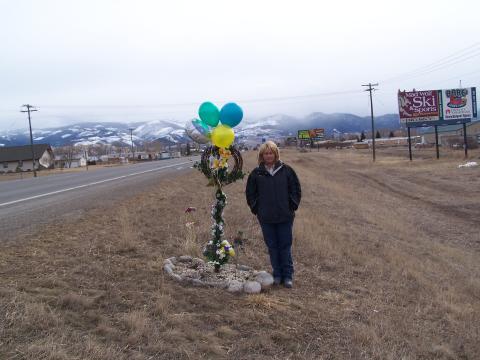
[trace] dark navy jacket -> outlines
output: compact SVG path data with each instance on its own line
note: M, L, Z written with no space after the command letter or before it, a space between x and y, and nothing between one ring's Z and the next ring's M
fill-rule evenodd
M279 161L274 166L273 176L270 174L263 164L254 169L250 174L248 178L246 190L246 196L247 202L253 214L257 215L260 222L267 223L280 223L293 220L301 199L301 186L295 171L289 166Z

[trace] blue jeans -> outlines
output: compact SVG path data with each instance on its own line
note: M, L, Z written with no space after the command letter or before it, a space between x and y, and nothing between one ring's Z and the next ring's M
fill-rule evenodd
M271 263L273 271L273 277L285 279L293 279L294 269L291 250L292 244L292 237L293 220L288 222L271 224L269 223L260 223L264 238L264 240L268 248Z

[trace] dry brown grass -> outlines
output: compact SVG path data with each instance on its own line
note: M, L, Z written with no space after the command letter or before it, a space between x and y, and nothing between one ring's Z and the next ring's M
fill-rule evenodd
M284 151L284 159L295 168L302 182L304 196L294 227L295 288L291 291L281 288L252 296L235 296L224 291L183 287L163 277L162 264L164 258L188 253L198 256L210 233L210 211L213 195L204 178L196 172L184 178L162 178L155 187L108 210L101 207L69 223L48 225L36 234L19 239L16 244L3 244L0 253L0 359L7 359L319 359L476 359L480 354L480 223L480 168L456 169L462 159L456 151L434 162L432 152L416 153L418 160L411 163L406 160L406 152L379 150L378 163L372 164L367 151L334 150L306 153ZM245 183L240 182L226 187L229 204L226 209L227 235L230 239L241 229L247 238L245 250L239 254L239 262L268 270L268 257L257 221L248 211L243 194ZM245 155L246 169L254 167L254 153ZM187 206L197 207L196 213L184 214Z

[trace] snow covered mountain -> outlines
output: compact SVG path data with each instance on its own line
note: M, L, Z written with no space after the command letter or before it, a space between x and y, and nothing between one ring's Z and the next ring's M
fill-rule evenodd
M186 141L185 135L184 124L179 124L173 121L159 120L155 120L143 124L136 127L132 133L140 139L151 141L162 139L165 141L168 141L172 143L176 143Z
M148 122L140 122L132 124L100 122L96 123L88 122L55 128L43 129L35 129L33 133L34 143L48 143L53 146L107 144L122 146L131 145L131 135L134 144L140 145L146 141L157 141L167 145L190 141L184 131L184 123L168 120L156 120ZM297 118L282 114L278 114L258 119L246 119L235 129L236 137L241 140L251 140L256 141L261 138L278 138L284 136L295 136L300 129L325 128L327 135L331 135L334 129L343 132L359 132L370 129L370 117L361 117L351 114L338 113L334 114L326 114L317 112L302 118ZM0 132L0 146L8 146L29 144L29 133L27 128L22 130ZM387 128L392 130L400 128L398 114L388 114L375 118L376 128Z
M130 145L132 139L135 145L141 144L146 141L152 141L156 140L166 144L172 144L187 141L183 129L183 125L179 125L173 122L163 121L152 121L154 122L140 123L130 125L122 123L81 123L58 128L42 129L37 129L33 130L34 143L48 143L53 146L107 144L121 146ZM29 131L26 129L0 133L0 146L20 145L29 143ZM129 129L133 129L132 134Z

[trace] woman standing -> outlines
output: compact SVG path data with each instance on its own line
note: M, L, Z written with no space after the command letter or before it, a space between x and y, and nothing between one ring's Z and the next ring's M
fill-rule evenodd
M247 202L252 212L258 218L269 253L273 271L274 283L278 285L283 282L285 287L291 288L293 284L294 267L291 250L292 244L292 230L294 217L301 200L301 186L295 171L281 161L278 148L274 142L268 141L261 145L258 155L258 166L250 174L247 181L246 194Z

